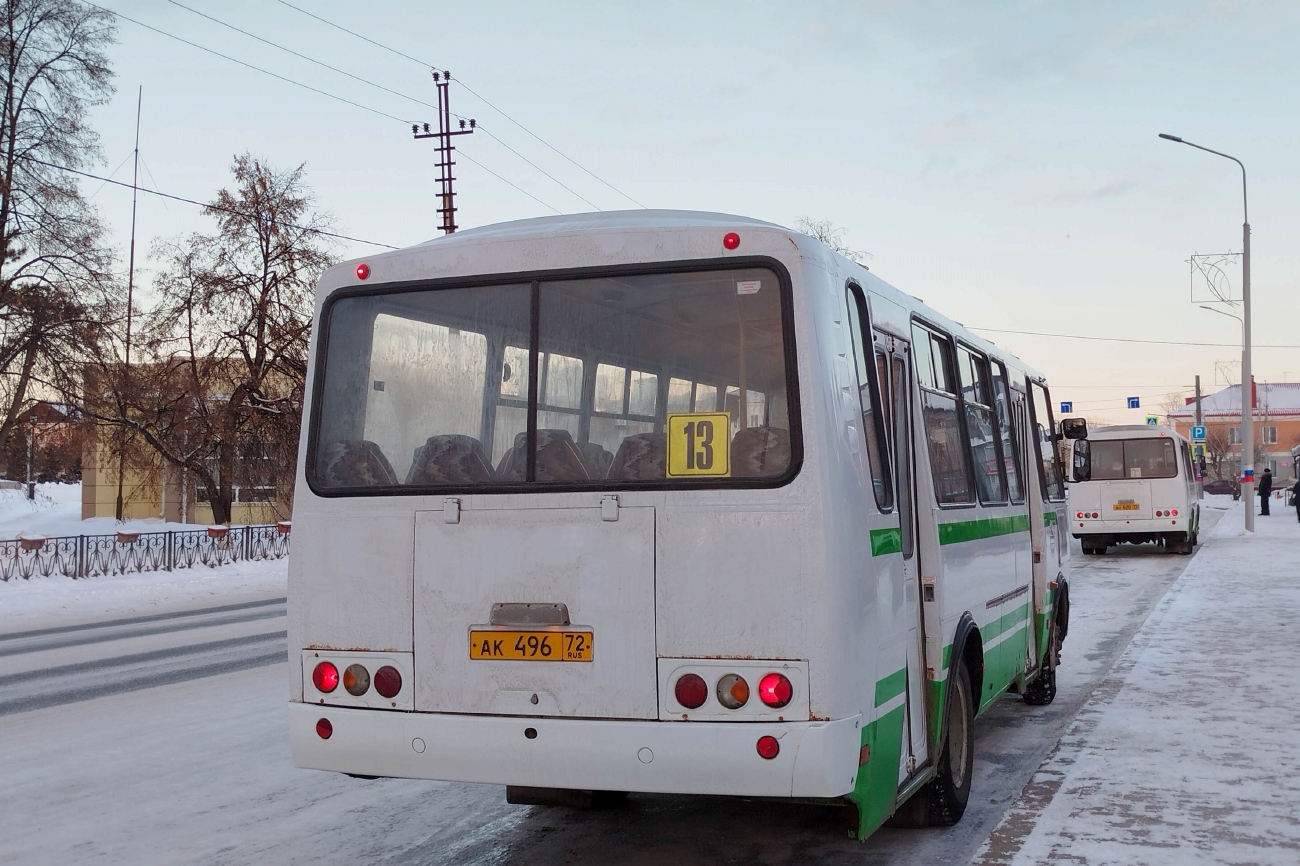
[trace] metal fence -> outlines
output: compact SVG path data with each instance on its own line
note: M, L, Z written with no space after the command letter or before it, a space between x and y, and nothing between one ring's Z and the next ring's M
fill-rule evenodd
M290 523L284 523L146 533L125 531L110 535L91 535L0 540L0 581L56 576L78 578L208 566L215 567L235 562L278 559L289 555Z

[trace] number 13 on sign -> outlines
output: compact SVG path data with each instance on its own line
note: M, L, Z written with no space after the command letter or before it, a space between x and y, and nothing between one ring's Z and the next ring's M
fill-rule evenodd
M667 473L669 477L729 476L730 416L726 413L684 413L667 415Z

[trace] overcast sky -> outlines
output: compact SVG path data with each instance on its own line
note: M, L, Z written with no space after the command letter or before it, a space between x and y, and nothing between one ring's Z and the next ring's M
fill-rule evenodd
M186 7L401 94L390 93L267 45L166 0L106 0L103 6L123 15L112 56L118 95L92 117L105 151L102 173L130 182L137 88L143 84L141 185L205 202L227 183L233 155L247 150L283 169L305 163L307 180L341 233L402 247L438 235L433 141L412 141L409 122L437 121L431 67L453 72L452 111L479 121L483 130L462 138L456 185L461 228L554 213L653 207L730 212L792 226L801 216L832 221L879 276L968 326L1056 334L1224 344L1217 346L1156 345L983 332L1047 374L1055 395L1095 422L1131 423L1190 391L1197 373L1209 392L1239 376L1241 326L1192 302L1191 253L1241 252L1242 178L1236 163L1156 137L1165 131L1238 157L1249 170L1255 370L1258 381L1300 380L1300 27L1300 4L1289 0L1238 2L742 2L416 2L287 0L419 63L308 17L280 0L181 0ZM141 196L138 224L140 254L154 238L210 228L193 206ZM84 183L126 247L131 190ZM143 24L340 98L332 98L202 51ZM363 257L379 248L348 242L339 254ZM1240 266L1227 262L1230 290L1240 294ZM1139 411L1121 409L1128 394L1143 398ZM136 279L147 286L149 261Z

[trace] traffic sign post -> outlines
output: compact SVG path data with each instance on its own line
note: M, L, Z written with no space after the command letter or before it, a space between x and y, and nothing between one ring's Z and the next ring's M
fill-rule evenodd
M1127 398L1127 405L1129 409L1135 409L1140 408L1140 404L1139 397L1133 396Z
M1146 418L1146 424L1152 426L1158 425L1159 421L1158 416L1152 415L1147 415Z
M1206 441L1206 426L1202 425L1193 425L1191 428L1191 438L1193 442L1202 442Z
M1066 401L1062 401L1060 404L1060 409L1063 414L1068 414L1072 412L1072 402Z

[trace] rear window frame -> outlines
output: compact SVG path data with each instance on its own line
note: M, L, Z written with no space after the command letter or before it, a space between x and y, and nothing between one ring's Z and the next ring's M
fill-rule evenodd
M459 495L507 495L523 493L769 489L789 485L802 470L804 451L792 282L788 269L778 260L767 256L739 257L511 272L411 281L396 281L362 287L345 287L330 292L323 302L315 331L306 446L298 461L309 490L320 498L407 497ZM554 281L747 269L764 267L777 277L782 323L782 344L790 438L790 464L783 474L764 478L713 478L640 481L621 479L599 479L582 482L527 482L516 484L419 486L402 484L379 486L336 487L318 484L314 468L317 462L325 377L333 312L339 302L354 298ZM658 375L673 375L673 371L665 370Z

